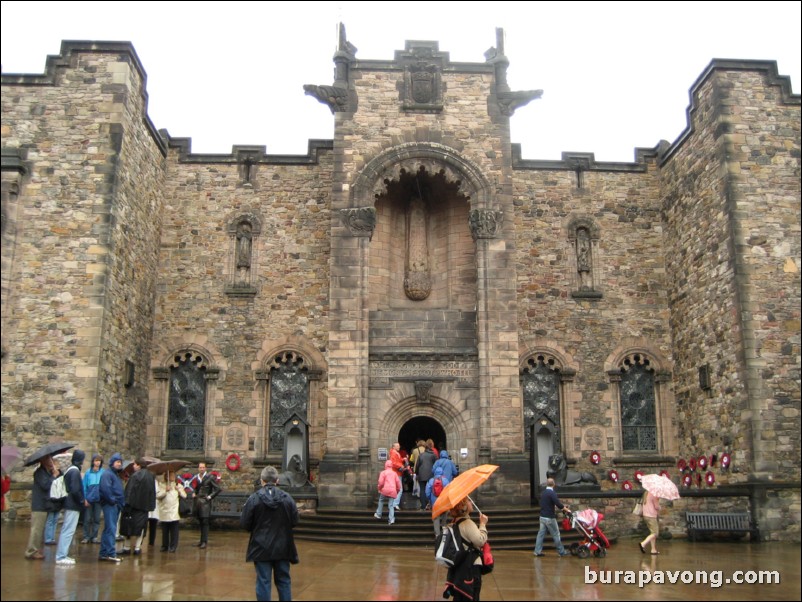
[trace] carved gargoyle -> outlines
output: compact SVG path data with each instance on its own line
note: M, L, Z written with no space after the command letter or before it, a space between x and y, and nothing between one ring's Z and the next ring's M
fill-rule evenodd
M541 98L544 90L528 90L526 91L503 91L497 92L497 100L499 108L502 114L506 116L512 116L517 108L524 106L532 100Z
M303 86L306 95L310 95L315 97L322 103L328 105L332 113L338 111L346 111L348 107L348 90L339 86L317 85L307 84Z

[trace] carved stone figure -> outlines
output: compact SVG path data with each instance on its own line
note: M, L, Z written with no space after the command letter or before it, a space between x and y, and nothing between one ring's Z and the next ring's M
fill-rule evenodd
M431 292L431 280L428 257L427 226L427 216L424 202L419 198L413 198L410 202L407 217L407 247L406 270L404 282L404 288L406 296L413 300L425 300Z
M372 237L376 224L376 211L374 207L363 207L357 208L340 209L340 214L344 224L354 236L365 236Z
M503 221L503 212L496 210L478 209L469 211L469 227L474 240L495 238Z
M555 479L557 487L580 487L599 488L598 482L595 476L591 473L568 470L566 461L564 456L560 454L549 455L548 464L547 476Z
M295 454L289 459L287 469L279 475L278 485L285 489L299 489L313 486L309 480L308 475L304 469L299 455Z
M590 236L588 230L584 228L578 228L576 235L576 245L577 269L579 273L581 290L592 290L592 267L591 244Z
M252 238L252 227L250 223L246 222L241 222L237 227L236 237L237 241L236 250L236 266L238 269L243 268L250 268L251 264Z
M307 95L315 96L321 103L326 104L330 109L332 113L339 111L345 111L348 107L348 89L339 86L317 85L307 84L302 87Z

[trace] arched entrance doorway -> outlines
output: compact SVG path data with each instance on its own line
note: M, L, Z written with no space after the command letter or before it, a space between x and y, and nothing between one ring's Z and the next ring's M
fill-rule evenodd
M402 448L410 452L414 447L417 440L421 439L426 440L431 438L438 450L447 449L448 441L444 430L441 424L433 418L424 416L419 416L406 421L400 430L398 436L398 440Z

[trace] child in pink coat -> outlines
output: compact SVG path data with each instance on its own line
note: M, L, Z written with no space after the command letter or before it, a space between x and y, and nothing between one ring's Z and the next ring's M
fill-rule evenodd
M388 504L389 510L389 519L388 524L392 525L395 522L394 515L395 510L394 501L402 487L400 478L396 470L393 469L392 461L388 460L385 463L385 470L380 473L377 486L380 495L377 510L374 516L378 519L382 518L383 505L385 500L389 500Z

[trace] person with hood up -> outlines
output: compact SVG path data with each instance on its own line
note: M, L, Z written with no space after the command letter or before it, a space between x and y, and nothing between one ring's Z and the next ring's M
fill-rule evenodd
M445 450L441 450L439 458L434 464L433 469L442 468L444 477L446 477L451 482L458 473L456 466L450 458L448 452Z
M64 515L62 527L56 550L56 565L75 565L75 560L68 556L73 537L77 527L80 515L84 508L85 500L82 479L80 471L86 455L82 450L74 449L72 456L71 465L64 474L64 479L67 495L63 504Z
M374 514L375 518L381 519L383 510L384 501L388 499L389 517L388 524L391 525L395 523L395 501L400 491L402 486L399 474L394 468L391 460L385 461L385 469L380 473L377 485L379 496L379 500L377 510Z
M109 470L104 471L100 479L99 488L100 498L104 519L104 527L101 539L101 547L98 560L120 563L121 559L117 557L116 546L116 530L120 509L125 505L125 498L122 481L120 474L122 470L122 457L118 452L111 456L109 464Z
M275 582L280 601L291 600L290 564L297 564L299 560L292 529L299 523L299 516L296 504L291 496L277 487L278 471L272 466L267 466L262 471L260 477L262 487L248 499L243 509L240 521L243 528L250 532L246 561L254 563L256 572L256 600L271 601L271 572Z
M84 475L83 482L85 503L82 544L93 543L100 543L98 539L98 534L102 509L99 493L99 487L100 479L105 469L102 468L103 460L102 455L96 454L92 458L92 464L89 470Z
M451 479L446 476L443 469L435 463L434 475L427 483L425 493L430 502L432 509L436 501L443 489L450 483ZM446 514L444 513L434 518L433 523L436 538L441 534L443 521L446 519ZM441 479L438 487L437 483L437 479Z

